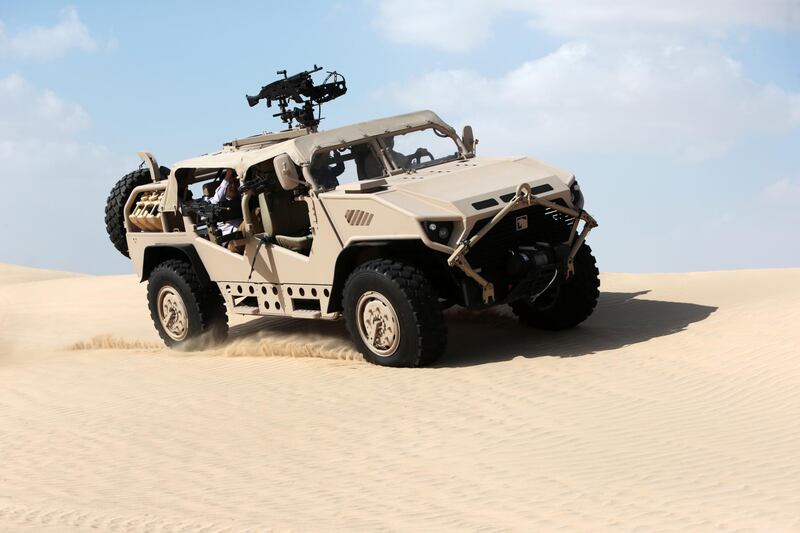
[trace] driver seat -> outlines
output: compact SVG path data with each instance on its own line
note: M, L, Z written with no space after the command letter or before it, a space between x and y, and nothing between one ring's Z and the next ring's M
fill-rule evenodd
M308 251L311 247L313 238L310 227L310 222L307 203L301 200L296 200L292 191L281 190L264 193L258 195L261 217L265 233L274 238L276 243L280 246L301 253Z

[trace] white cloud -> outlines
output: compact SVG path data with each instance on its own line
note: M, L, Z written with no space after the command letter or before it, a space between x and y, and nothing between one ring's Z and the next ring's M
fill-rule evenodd
M800 179L784 178L770 184L762 190L760 197L764 203L771 206L786 207L800 207Z
M66 101L51 91L37 87L17 74L12 74L0 80L0 166L5 170L5 174L29 174L32 179L51 179L56 172L64 171L64 167L77 167L82 161L107 163L114 159L107 147L82 141L81 134L89 128L91 122L88 113L78 104Z
M800 125L800 94L788 92L774 86L755 84L744 77L738 64L714 46L653 46L631 49L577 42L566 44L547 56L530 61L495 79L471 71L455 70L434 71L401 86L393 86L386 91L406 108L434 108L455 123L470 122L475 126L484 153L517 151L521 153L562 151L585 152L636 152L674 155L682 158L699 159L721 155L746 133L753 131L783 131Z
M503 2L491 3L479 0L385 0L379 3L375 21L378 28L390 39L403 44L413 44L424 45L452 52L463 51L477 47L489 37L492 23L495 17L504 10Z
M129 268L112 249L105 234L103 217L106 195L118 178L138 163L131 157L120 157L107 147L82 140L82 135L90 126L89 116L81 106L64 100L51 91L36 87L18 75L13 74L0 79L0 178L0 187L7 191L13 191L13 196L5 198L2 219L11 225L0 233L0 261L71 270L99 272ZM40 242L42 246L29 245L33 241Z
M722 32L730 28L745 26L791 31L800 29L800 4L795 0L712 0L699 2L695 0L621 0L611 3L600 3L593 0L572 0L567 2L552 0L523 1L511 3L518 9L527 9L532 15L531 23L536 27L555 34L574 37L592 35L618 38L621 34L628 37L632 34L642 37L650 37L655 34L674 35L676 31L697 30L707 33Z
M700 2L693 0L621 0L611 3L592 0L384 0L379 3L375 18L376 26L389 38L398 43L429 46L450 52L461 52L473 49L489 39L495 23L501 15L521 17L538 30L557 36L631 41L671 39L680 34L685 36L686 32L701 32L707 34L718 34L732 28L744 26L790 31L800 30L800 3L796 0L715 0Z
M383 0L378 6L375 21L390 39L456 52L469 50L487 40L500 17L516 16L528 21L530 28L569 39L551 54L528 60L504 75L492 77L470 70L436 70L385 91L406 108L432 107L454 120L470 122L478 128L484 151L502 146L502 151L561 150L600 152L639 152L676 155L685 158L706 158L723 154L748 132L782 132L800 125L800 95L771 85L756 84L744 77L740 65L714 44L714 37L732 29L756 27L790 31L800 30L800 0L712 0L704 3L693 0L626 0L602 5L594 0L499 0L492 2L477 0Z
M49 59L63 56L73 49L85 51L94 51L99 47L98 42L79 18L77 11L74 7L65 7L60 14L60 19L55 25L47 27L36 26L19 30L12 35L7 34L4 24L0 20L0 56L7 56L38 59Z
M57 138L77 133L89 125L89 116L79 105L63 101L51 91L37 89L17 74L12 74L0 80L0 140L19 140L27 138Z

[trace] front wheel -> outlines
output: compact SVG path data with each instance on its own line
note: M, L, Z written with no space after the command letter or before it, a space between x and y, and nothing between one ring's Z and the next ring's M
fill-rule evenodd
M445 351L447 331L445 321L435 292L425 275L418 268L397 261L380 259L367 262L354 271L347 280L344 288L343 305L347 328L354 342L367 361L377 365L397 367L415 367L432 363Z
M154 268L148 280L148 301L153 322L160 336L167 346L181 350L197 350L221 342L226 338L228 329L225 305L217 287L212 284L202 284L190 263L178 260L167 260Z
M574 258L574 274L570 279L552 287L532 301L525 299L511 303L511 309L523 325L549 330L559 330L574 327L588 318L596 306L599 295L599 272L590 248L587 244L583 244Z

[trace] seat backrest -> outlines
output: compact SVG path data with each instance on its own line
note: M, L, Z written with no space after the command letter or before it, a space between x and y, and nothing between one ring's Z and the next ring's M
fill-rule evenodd
M353 147L357 171L357 176L359 181L363 180L372 179L383 175L382 167L372 150L369 146L365 145Z
M295 199L294 194L290 191L273 191L259 195L259 204L265 233L271 236L280 235L296 236L308 234L310 226L310 222L307 204L303 201Z

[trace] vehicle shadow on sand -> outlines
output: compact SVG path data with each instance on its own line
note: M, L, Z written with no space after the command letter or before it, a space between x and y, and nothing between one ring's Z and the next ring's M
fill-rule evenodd
M433 367L461 367L509 360L519 356L530 358L543 356L576 357L614 349L682 331L691 324L707 319L718 307L687 303L642 299L649 291L630 293L602 292L593 316L574 329L557 332L542 331L519 325L507 307L481 312L452 309L446 312L449 336L447 351ZM330 322L274 317L263 317L231 328L229 341L276 335L288 335L329 340L339 344L352 346L343 321Z
M574 329L555 332L532 329L519 325L512 315L484 317L477 313L464 312L448 321L449 339L447 353L434 365L440 367L460 367L509 360L519 356L530 358L543 356L576 357L614 349L647 341L651 339L683 331L691 324L705 319L719 308L689 303L641 299L649 290L632 293L603 292L591 317Z

